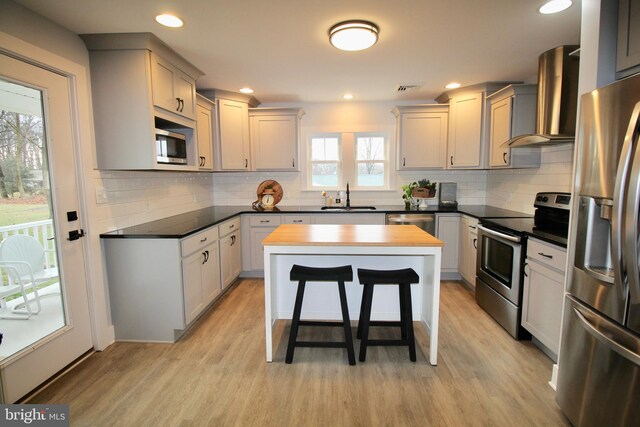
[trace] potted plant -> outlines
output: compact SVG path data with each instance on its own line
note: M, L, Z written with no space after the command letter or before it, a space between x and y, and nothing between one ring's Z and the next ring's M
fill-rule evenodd
M412 197L421 198L431 198L435 197L437 183L435 182L431 183L428 179L422 179L417 182L417 186L412 189Z
M405 204L405 209L409 209L411 208L412 198L412 191L419 186L417 182L412 182L412 183L405 185L402 186L402 191L403 189L404 193L402 196L403 199Z

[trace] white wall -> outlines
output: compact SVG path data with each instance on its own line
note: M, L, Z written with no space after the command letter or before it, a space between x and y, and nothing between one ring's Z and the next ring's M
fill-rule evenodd
M396 146L396 119L391 110L402 102L340 102L338 103L264 104L260 107L302 107L306 113L301 120L301 147L307 142L310 134L324 132L364 132L368 131L385 132L390 140L392 191L353 191L351 196L352 204L363 205L403 205L401 186L423 178L438 182L458 182L458 200L460 204L483 204L485 200L486 171L449 171L443 170L408 172L397 172L395 164ZM291 172L235 173L216 173L213 178L214 186L214 200L216 205L247 205L256 200L256 190L260 182L267 179L274 179L282 185L284 192L282 206L291 206L306 205L319 206L321 202L320 190L306 191L306 172L303 167L300 173ZM303 148L299 157L303 166L306 153ZM428 100L421 103L436 103ZM419 103L413 100L411 104Z
M76 110L79 164L80 197L84 204L84 211L80 211L83 227L87 233L84 242L94 341L96 349L103 349L115 340L110 316L107 282L104 271L104 263L99 235L104 232L213 205L212 185L213 179L209 174L158 172L107 172L94 170L93 152L95 141L93 130L88 52L83 42L77 35L54 23L9 0L0 0L0 50L31 60L69 76L73 80L74 103ZM107 191L107 204L96 204L96 191L99 187Z
M571 192L572 180L573 144L564 144L542 148L540 168L511 170L489 170L486 185L487 190L486 203L493 206L533 214L534 210L533 205L536 192Z

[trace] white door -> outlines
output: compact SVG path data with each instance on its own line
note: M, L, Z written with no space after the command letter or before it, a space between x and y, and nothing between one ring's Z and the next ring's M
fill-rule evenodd
M15 402L92 348L86 273L84 267L83 239L69 239L71 231L81 229L80 219L73 219L73 212L78 213L79 208L71 99L71 89L68 78L4 55L0 55L0 114L4 117L12 117L19 131L28 122L38 132L16 137L21 148L17 152L6 132L13 133L7 126L0 140L0 168L4 171L0 187L0 207L17 209L13 219L1 227L0 262L3 271L0 293L9 285L21 284L28 292L0 298L0 331L3 335L3 342L0 346L0 373L3 403ZM33 281L12 270L21 251L33 254L35 250L10 250L9 237L15 234L34 236L33 241L51 251L30 266L36 277L42 267L58 271L54 278L36 286ZM11 347L18 338L32 337L17 347ZM10 173L16 177L17 184L6 179ZM42 215L46 218L34 221L31 215ZM40 214L36 210L21 205L39 206ZM11 164L18 165L18 172L10 168Z

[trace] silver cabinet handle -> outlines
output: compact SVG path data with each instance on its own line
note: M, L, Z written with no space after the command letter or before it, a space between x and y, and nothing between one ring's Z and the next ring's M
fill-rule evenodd
M553 259L553 256L551 255L545 254L541 252L538 252L538 255L542 256L549 259Z
M588 333L599 341L604 345L624 358L638 366L640 366L640 355L627 348L613 339L614 333L606 333L610 331L601 332L597 326L593 325L581 311L574 307L574 313L577 317L581 325Z

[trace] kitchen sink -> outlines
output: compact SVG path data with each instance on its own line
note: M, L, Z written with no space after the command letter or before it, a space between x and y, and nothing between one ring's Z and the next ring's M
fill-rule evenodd
M376 207L370 206L353 206L349 207L331 206L325 206L320 208L323 210L344 211L360 211L367 210L369 211L376 210Z

